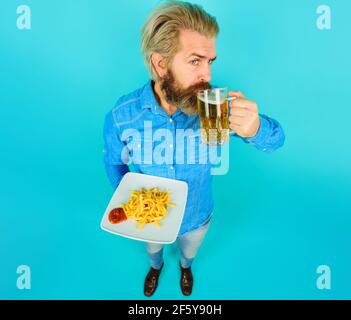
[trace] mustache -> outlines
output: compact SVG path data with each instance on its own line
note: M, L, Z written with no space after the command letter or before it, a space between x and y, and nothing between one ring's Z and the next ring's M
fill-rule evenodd
M210 89L212 88L211 84L207 82L203 82L205 83L199 83L191 86L184 90L183 89L179 98L187 97L192 95L196 95L198 91Z

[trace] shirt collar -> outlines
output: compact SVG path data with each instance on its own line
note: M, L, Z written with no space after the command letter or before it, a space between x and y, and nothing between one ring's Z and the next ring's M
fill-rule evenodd
M153 80L149 80L145 85L140 96L142 104L142 109L150 108L150 109L154 110L156 105L158 105L157 101L154 95L152 85L153 87Z

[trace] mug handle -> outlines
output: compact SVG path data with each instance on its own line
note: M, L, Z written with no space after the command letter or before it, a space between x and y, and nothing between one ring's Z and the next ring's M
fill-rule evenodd
M228 95L227 99L228 103L228 108L230 111L230 106L229 102L238 98L234 96L235 97L229 97ZM229 134L230 136L237 135L236 132L231 129L229 129ZM230 113L228 110L228 118L230 114Z

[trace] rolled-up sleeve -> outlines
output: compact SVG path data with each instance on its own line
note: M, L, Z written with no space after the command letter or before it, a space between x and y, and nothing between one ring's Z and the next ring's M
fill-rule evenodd
M285 135L281 125L278 121L263 114L259 114L260 120L260 125L259 129L254 137L244 138L240 137L245 143L251 144L257 149L261 151L269 153L283 146L285 139ZM239 137L237 134L232 131L231 135Z

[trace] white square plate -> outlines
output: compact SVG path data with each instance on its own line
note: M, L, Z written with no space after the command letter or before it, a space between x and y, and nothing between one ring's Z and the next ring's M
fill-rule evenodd
M101 222L101 228L106 231L111 233L136 240L158 243L172 243L176 240L182 221L186 205L188 190L188 184L183 181L138 173L128 172L124 176L114 193L106 209ZM120 207L121 203L126 203L130 198L131 194L131 190L137 190L143 188L152 188L159 187L161 191L170 191L170 200L177 206L167 206L168 215L161 220L161 226L157 227L153 223L145 224L143 228L138 230L136 221L129 219L117 224L111 224L108 218L109 213L112 209Z

